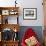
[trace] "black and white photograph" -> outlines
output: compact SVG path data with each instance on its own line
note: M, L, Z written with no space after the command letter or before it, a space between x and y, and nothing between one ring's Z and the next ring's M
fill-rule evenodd
M28 20L29 19L33 19L33 20L37 19L37 8L23 8L23 18Z

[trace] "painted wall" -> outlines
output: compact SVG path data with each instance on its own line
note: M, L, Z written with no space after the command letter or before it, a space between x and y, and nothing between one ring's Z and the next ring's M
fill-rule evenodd
M43 26L44 22L43 24L43 16L44 18L43 11L42 1L43 2L42 0L24 0L22 3L22 0L21 1L21 5L20 3L21 6L20 11L21 9L20 14L21 12L20 17L22 18L19 18L20 22L20 25L25 26ZM37 8L37 20L23 20L23 8Z
M43 20L44 16L43 13L43 9L42 2L44 1L40 0L17 0L17 4L18 2L17 6L19 6L19 16L20 14L19 19L19 24L22 26L43 26L44 23L43 22L44 18ZM24 20L23 17L23 8L37 8L37 20ZM4 7L5 5L5 7L9 6L7 7L11 6L15 6L15 5L14 1L16 0L8 0L10 1L6 0L0 0L0 6ZM12 17L11 16L11 18L12 18ZM9 20L10 20L10 19L9 18ZM14 21L13 20L13 22L14 22Z
M20 29L19 35L20 43L24 35L28 28L32 28L35 33L36 33L38 38L41 43L43 43L43 37L42 30L43 32L42 27L43 26L21 26Z

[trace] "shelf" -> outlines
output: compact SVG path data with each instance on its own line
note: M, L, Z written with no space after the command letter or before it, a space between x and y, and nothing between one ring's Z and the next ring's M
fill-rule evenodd
M14 41L16 42L12 41L10 42L2 42L3 46L18 46L18 41Z
M2 17L0 19L1 19L1 23L0 24L6 24L6 23L9 24L10 21L9 20L8 18L9 18L10 15L11 17L13 16L16 17L16 20L14 21L15 23L12 24L18 24L18 9L19 9L19 7L0 7L0 16ZM11 21L11 25L13 20ZM16 16L17 16L17 17Z
M20 28L19 24L0 24L1 30L1 31L6 28L12 29L14 31L16 28L17 32L18 32Z
M18 11L19 7L0 7L0 14L3 15L18 15Z
M1 32L0 37L2 38L0 40L2 40L0 41L1 44L0 44L0 46L18 46L18 42L20 41L18 40L18 32L19 32L20 26L19 26L18 14L19 12L18 12L19 7L0 7L0 22L1 24L0 24L0 32ZM5 35L7 35L7 39ZM3 39L3 38L6 38L6 39ZM13 21L15 22L13 23ZM14 40L14 39L16 39ZM11 18L10 17L11 17ZM6 32L5 32L6 31ZM12 31L13 31L13 32ZM7 33L8 32L8 33ZM12 33L11 32L12 32ZM5 33L6 33L6 34ZM5 35L4 34L5 34ZM10 38L11 38L11 39ZM9 39L9 40L8 39ZM7 40L8 40L8 41ZM17 41L16 40L17 40Z
M9 9L16 9L16 10L20 7L0 7L1 10L3 10L6 9L4 10Z
M20 41L18 40L14 40L16 41L9 40L11 41L2 41L5 43L13 43L14 42L15 43Z

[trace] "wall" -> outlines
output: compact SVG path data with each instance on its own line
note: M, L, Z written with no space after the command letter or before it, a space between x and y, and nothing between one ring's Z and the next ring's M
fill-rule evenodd
M17 0L17 4L18 2L17 6L19 6L19 16L20 14L19 19L19 24L22 26L43 26L44 23L43 22L44 19L43 12L42 0ZM37 8L37 20L24 20L23 17L23 8ZM15 6L15 5L14 1L16 0L8 0L10 1L6 0L0 0L0 6L4 7L5 5L5 7L10 6ZM10 20L10 19L9 18L9 20Z
M43 19L44 15L43 17L43 11L42 0L26 0L22 2L22 0L20 5L21 5L20 11L21 10L20 18L21 17L20 19L19 17L20 23L20 25L25 26L43 26ZM23 16L22 18L23 14L23 8L37 8L37 20L23 20Z

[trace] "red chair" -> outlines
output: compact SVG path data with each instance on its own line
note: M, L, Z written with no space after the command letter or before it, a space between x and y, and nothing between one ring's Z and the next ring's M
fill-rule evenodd
M25 33L23 38L22 39L21 46L27 46L27 43L26 45L25 40L33 36L37 39L36 37L37 37L36 33L34 32L32 28L28 28ZM41 46L41 45L38 40L36 41L38 41L36 45L34 46Z

